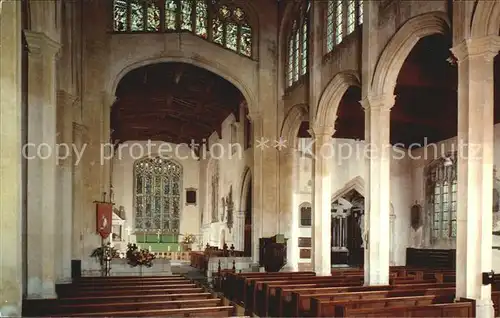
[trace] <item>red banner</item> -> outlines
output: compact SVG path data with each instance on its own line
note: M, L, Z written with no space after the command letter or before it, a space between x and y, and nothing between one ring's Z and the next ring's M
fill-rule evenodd
M97 227L96 229L98 234L104 239L105 239L111 234L112 230L112 219L113 203L97 203L97 213L96 217L97 223Z

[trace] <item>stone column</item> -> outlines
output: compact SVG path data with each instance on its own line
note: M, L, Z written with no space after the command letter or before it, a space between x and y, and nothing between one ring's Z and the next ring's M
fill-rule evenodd
M282 227L280 230L288 240L287 243L287 270L298 271L298 266L299 253L298 248L298 215L296 215L297 208L294 206L293 197L296 190L295 179L296 149L290 148L283 148L280 152L280 208L281 216L280 216Z
M37 151L34 161L38 161L40 170L36 171L31 170L28 163L28 183L35 182L35 186L29 187L29 199L39 197L41 205L36 207L28 204L28 218L34 217L38 221L41 217L41 222L37 223L28 220L28 233L36 228L40 231L39 240L32 239L28 244L28 264L39 264L41 270L37 270L35 275L42 274L38 276L32 276L32 281L36 282L36 289L31 296L46 298L55 298L56 263L60 261L60 252L55 249L57 235L62 229L56 226L56 167L57 163L56 140L56 57L61 45L42 33L34 32L26 32L26 38L30 49L29 60L29 115L28 139L30 135L30 129L34 129L41 143L36 145ZM30 113L35 107L40 107L36 114ZM36 248L40 249L35 255L29 253Z
M57 210L57 227L60 228L58 240L60 241L59 248L62 260L57 279L58 283L71 283L71 269L73 229L73 172L72 168L74 155L78 156L78 153L74 154L73 139L73 104L77 98L65 91L60 90L57 95L58 121L57 126L58 130L57 134L59 146L61 150L58 163L57 180L58 205Z
M241 251L245 250L244 249L244 245L245 225L245 211L237 211L235 214L235 232L236 236L235 243L235 249Z
M4 317L21 317L22 289L22 275L21 208L21 165L22 159L20 150L22 145L21 126L21 56L22 52L21 41L21 1L6 1L2 3L3 7L0 18L0 139L0 253L0 315Z
M457 229L457 275L456 296L475 299L477 308L477 317L494 317L491 295L491 285L482 285L482 272L489 272L492 268L492 216L493 160L494 136L493 132L494 104L494 64L493 59L500 49L500 37L495 36L476 39L470 39L453 48L453 52L458 59L459 80L458 91L458 150Z
M314 139L313 154L313 199L312 210L313 214L312 227L312 263L313 269L318 276L326 276L331 275L331 207L332 185L331 171L333 150L332 137L334 130L332 127L315 127L310 132Z
M368 164L366 200L365 227L366 233L362 233L365 240L365 285L385 285L389 283L389 265L390 257L389 253L390 231L390 157L391 153L390 142L390 110L394 103L394 96L388 95L386 96L370 97L362 101L365 111L365 138L368 149L365 153Z
M83 245L84 225L83 221L85 193L84 173L85 169L82 158L75 154L73 157L72 167L73 191L72 196L73 200L72 227L72 260L82 260L84 256L83 253ZM86 126L73 122L72 128L73 130L73 144L75 149L76 149L81 153L85 153L86 148L87 130Z
M263 178L262 174L263 160L263 153L265 147L261 142L265 140L265 136L263 134L263 121L262 114L258 112L254 112L249 115L252 125L253 142L252 143L253 155L254 159L253 164L254 168L252 178L252 238L252 259L254 263L259 263L259 238L263 238L263 208L262 204L263 200ZM265 145L269 147L269 142Z

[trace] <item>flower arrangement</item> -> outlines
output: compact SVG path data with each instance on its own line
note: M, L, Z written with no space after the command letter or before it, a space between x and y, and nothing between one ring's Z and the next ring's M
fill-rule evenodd
M102 245L102 246L95 249L94 250L90 256L95 258L100 261L101 266L104 262L105 261L109 261L113 258L118 258L119 256L119 252L113 247L112 247L110 243L105 244L107 245Z
M187 234L186 236L185 234L182 240L182 244L189 245L190 245L196 242L196 238L195 235L191 234Z
M148 250L144 249L139 249L137 245L129 243L127 246L126 258L129 265L133 267L140 266L152 267L154 258L155 260L155 255Z

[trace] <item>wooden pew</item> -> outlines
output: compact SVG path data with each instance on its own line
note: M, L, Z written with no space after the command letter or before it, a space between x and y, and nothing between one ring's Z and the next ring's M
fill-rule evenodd
M150 295L152 294L143 295L145 294L125 295L111 295L96 297L81 297L63 298L58 300L59 305L66 305L89 304L95 304L111 302L118 302L122 301L127 302L155 301L170 301L174 300L195 299L204 299L211 298L212 294L208 292L202 292L200 293L186 293L182 294L178 293L164 294Z
M120 291L126 290L133 289L137 291L145 290L164 289L169 288L167 289L182 288L191 288L196 287L196 284L191 282L187 281L183 283L171 284L146 284L128 285L122 286L124 285L103 285L98 287L90 286L86 286L78 288L79 292L96 291L105 291L109 292Z
M176 309L164 309L152 310L130 311L106 312L89 313L81 314L66 315L64 316L77 317L84 316L85 317L160 317L158 316L167 317L231 317L234 313L234 306L217 306L215 307L184 308Z
M453 301L454 294L448 296L447 301L439 298L435 295L403 297L393 297L369 299L352 300L342 301L322 301L313 297L311 304L311 316L316 317L346 317L344 312L348 309L369 308L403 307L429 305L436 303L449 303Z
M347 308L343 313L344 317L358 318L371 317L475 317L475 302L471 300L464 300L454 303L436 304L421 306L398 307L376 308L361 308L351 309Z
M289 272L267 273L258 272L244 273L227 273L226 279L224 283L223 290L224 294L230 299L234 301L244 301L244 293L243 291L246 285L245 281L252 278L277 277L282 277L311 276L315 276L314 272L308 271L310 272Z
M283 293L284 297L280 298L283 303L280 308L283 310L279 316L296 317L304 315L310 311L310 304L311 298L321 295L334 295L338 293L374 291L406 290L412 288L413 290L434 289L452 288L454 291L455 285L453 284L405 284L401 285L366 286L354 287L331 287L311 289L299 289L288 291L292 293L287 296Z
M123 296L128 295L135 295L139 293L143 294L154 295L168 294L179 293L197 293L204 292L203 288L198 287L178 288L172 288L168 288L150 289L144 289L140 290L140 292L134 289L118 290L113 291L113 295L119 295ZM82 297L88 296L86 297L93 296L104 296L109 295L109 291L94 290L86 291L73 290L71 294L72 298L77 296Z
M264 288L264 284L296 284L330 282L347 282L346 278L342 277L323 276L315 276L313 277L301 277L279 278L251 279L246 281L247 285L246 290L246 297L244 303L246 309L252 311L259 310L256 306L259 301L266 296L261 293L265 293ZM361 285L362 276L352 276L347 280L353 280L359 283L357 285Z
M253 307L248 309L254 309L255 313L260 316L265 316L269 311L269 305L272 303L276 303L276 289L280 287L300 284L301 285L308 285L309 288L340 286L361 286L364 278L363 276L330 276L328 277L316 277L305 280L279 281L262 282L258 280L255 284Z
M186 308L209 307L216 307L222 305L222 300L219 298L208 298L206 299L188 299L180 300L158 301L151 301L129 302L124 301L118 302L101 303L93 304L66 305L62 305L57 308L57 314L76 313L82 314L96 312L105 312L140 311L147 310L170 309Z

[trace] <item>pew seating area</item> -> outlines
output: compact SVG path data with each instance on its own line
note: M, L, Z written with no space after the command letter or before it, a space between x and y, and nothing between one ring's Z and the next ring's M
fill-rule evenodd
M120 277L116 276L106 277L83 277L72 283L58 290L58 299L36 303L31 301L30 316L73 317L151 317L156 316L179 317L197 317L201 316L216 317L227 317L236 315L236 308L225 299L214 295L198 284L182 276L172 275L173 276L149 277Z
M468 299L457 299L455 295L455 269L438 269L395 266L390 268L390 285L374 286L364 286L364 273L362 268L334 269L331 276L316 276L314 272L284 272L246 273L226 272L221 283L221 289L226 297L245 308L245 314L263 317L421 317L475 317L475 301ZM499 316L500 292L500 279L498 275L492 289L492 297L495 308L495 316Z

